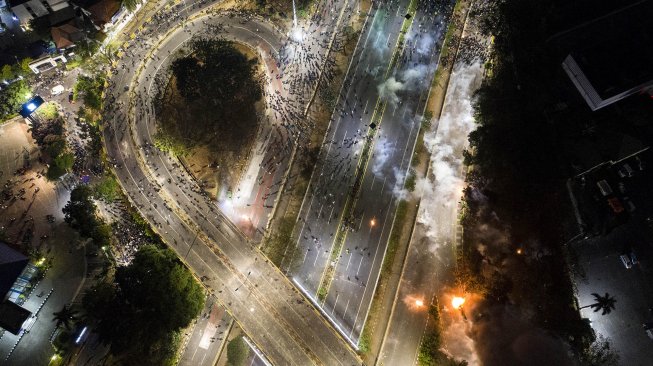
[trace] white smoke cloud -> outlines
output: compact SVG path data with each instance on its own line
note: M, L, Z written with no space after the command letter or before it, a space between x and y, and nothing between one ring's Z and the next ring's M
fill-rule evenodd
M434 38L430 35L426 33L423 33L421 37L417 40L415 47L416 52L417 52L422 55L427 55L431 53L433 49Z
M372 159L372 173L378 177L383 176L382 170L388 160L396 150L395 144L388 140L386 136L379 136L374 146L374 155Z
M393 76L392 76L378 86L378 91L381 98L387 99L390 103L395 104L399 101L399 97L398 97L397 93L404 88L404 83L400 82Z
M455 211L451 208L459 203L464 186L463 157L462 153L468 142L467 138L469 134L475 127L473 115L472 97L475 90L479 87L482 74L481 64L477 62L469 66L463 65L457 67L451 77L443 112L437 124L437 128L425 135L424 140L426 147L431 154L429 177L418 180L416 184L415 194L422 199L417 222L426 226L428 238L437 238L443 235L447 235L451 227L454 223L451 217L442 217Z

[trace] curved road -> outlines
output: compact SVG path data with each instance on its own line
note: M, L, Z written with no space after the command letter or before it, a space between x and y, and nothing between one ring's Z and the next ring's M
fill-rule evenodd
M181 27L172 28L173 24L148 23L142 33L128 46L113 73L105 102L105 140L108 155L114 165L116 175L132 201L163 238L204 282L239 322L242 327L273 364L282 365L307 365L311 364L344 365L360 364L360 359L332 327L294 287L203 194L175 161L151 146L151 137L155 130L148 94L155 92L154 76L160 69L164 69L169 55L182 46L192 35L200 33L215 34L221 29L225 37L239 40L258 50L269 70L276 67L276 53L281 47L284 37L264 22L239 18L199 14L197 7L185 13L196 13ZM279 83L270 83L270 89L280 88Z

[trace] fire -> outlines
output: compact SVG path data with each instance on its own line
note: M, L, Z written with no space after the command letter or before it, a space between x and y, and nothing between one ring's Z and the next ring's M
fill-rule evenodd
M373 228L376 224L376 222L375 218L373 218L370 220L370 224Z
M418 307L422 307L424 305L422 300L418 299L415 301L415 305Z
M452 306L456 309L458 309L464 304L465 300L464 298L455 296L452 299Z

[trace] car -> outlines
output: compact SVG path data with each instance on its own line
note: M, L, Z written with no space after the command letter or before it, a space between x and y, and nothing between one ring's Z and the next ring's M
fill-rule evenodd
M626 269L630 269L631 268L633 263L632 262L629 255L625 254L623 254L619 256L621 260Z
M68 96L68 99L69 103L74 103L74 95L72 91L71 91Z
M51 91L51 95L54 96L58 95L64 92L65 90L64 86L59 84L53 87L52 87Z

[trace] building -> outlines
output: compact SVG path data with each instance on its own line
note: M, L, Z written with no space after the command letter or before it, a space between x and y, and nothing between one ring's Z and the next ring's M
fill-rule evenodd
M580 25L555 36L557 42L569 51L562 63L562 67L591 110L595 111L634 94L649 92L653 86L653 48L644 46L653 44L653 29L650 24L653 17L653 1L644 1L615 11Z
M3 242L0 242L0 300L0 315L0 327L5 329L16 335L20 332L23 323L30 317L31 313L15 303L17 293L20 293L23 286L22 274L28 267L29 260L27 257L13 249Z
M77 41L84 39L84 35L83 31L78 28L75 24L74 19L68 22L61 25L52 27L50 30L53 42L55 43L57 49L65 49L74 46Z
M48 17L51 18L48 23L55 24L69 19L74 16L74 10L68 0L9 0L8 5L12 12L21 24L22 29L28 29L32 20Z

